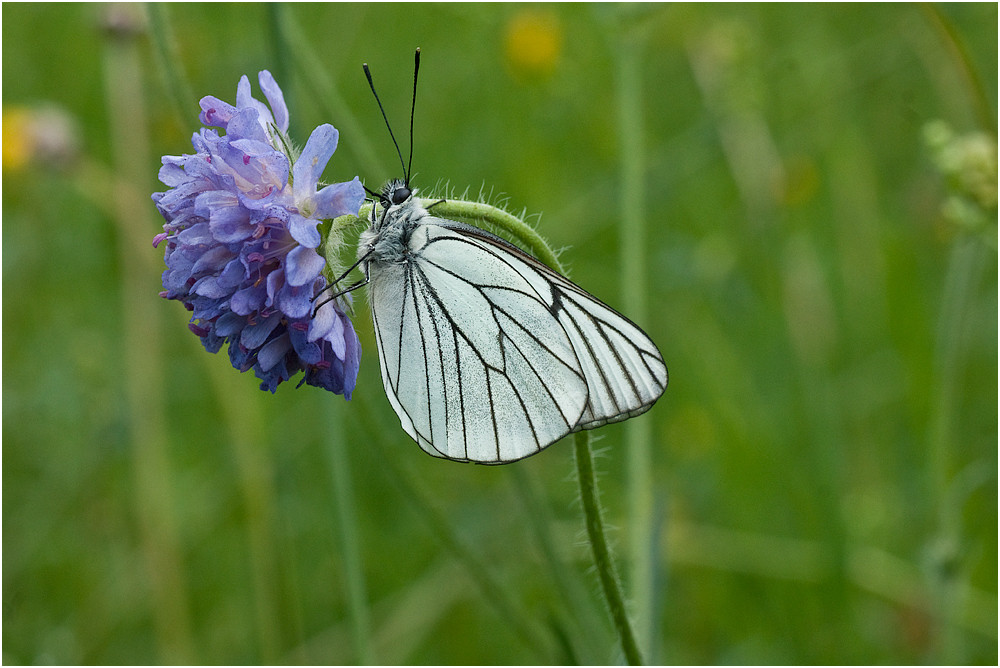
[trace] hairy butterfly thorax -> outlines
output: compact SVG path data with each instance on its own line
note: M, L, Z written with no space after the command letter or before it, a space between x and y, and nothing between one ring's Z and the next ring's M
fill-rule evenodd
M413 191L401 180L394 180L387 183L382 189L378 201L378 206L373 206L369 228L363 232L359 240L358 257L366 263L395 262L405 261L406 246L413 231L429 213L418 202Z

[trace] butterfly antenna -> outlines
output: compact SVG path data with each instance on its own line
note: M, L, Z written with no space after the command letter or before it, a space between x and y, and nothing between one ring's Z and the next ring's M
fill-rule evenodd
M370 71L367 63L363 63L363 68L372 92L376 100L395 147L402 166L405 170L406 166L403 161L398 144L395 138L383 107L375 89ZM408 175L404 174L405 175L408 181Z
M409 159L405 176L406 183L408 187L412 167L413 145L413 136L414 116L418 74L420 61L420 49L418 46L415 51L413 94L411 105L410 134L410 144Z

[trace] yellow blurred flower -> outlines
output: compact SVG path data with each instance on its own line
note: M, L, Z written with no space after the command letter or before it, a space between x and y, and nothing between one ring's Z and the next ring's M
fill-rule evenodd
M51 106L32 107L22 106L4 106L2 113L2 166L4 171L15 171L25 168L30 162L50 167L61 168L69 166L79 154L79 133L75 119L65 110Z
M4 170L16 170L21 168L28 162L30 155L29 142L27 134L27 130L30 120L30 112L24 107L10 107L4 106L2 114L2 165Z
M552 12L530 8L526 8L514 15L508 22L505 33L505 49L507 61L516 73L532 76L545 76L550 74L558 64L562 43L562 29L556 16Z

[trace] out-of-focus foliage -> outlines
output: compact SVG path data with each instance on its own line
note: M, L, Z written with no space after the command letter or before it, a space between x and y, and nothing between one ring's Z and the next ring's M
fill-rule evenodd
M3 5L3 659L5 663L604 663L619 657L585 550L567 443L511 467L485 468L432 460L403 434L384 396L363 294L355 318L364 351L357 391L351 403L313 388L282 386L274 397L199 346L179 305L158 298L162 252L149 245L160 224L151 201L160 155L188 152L202 94L233 100L238 77L269 68L286 92L296 138L329 121L342 133L326 177L340 182L357 174L372 188L401 171L360 67L367 61L405 155L414 47L423 54L415 121L414 186L480 193L532 213L579 283L616 307L636 290L647 309L634 317L661 346L672 383L646 420L652 445L650 466L634 480L624 423L600 430L602 498L648 659L668 663L997 663L997 506L996 5L650 5L334 5L213 5ZM626 192L638 193L646 271L624 285L620 227ZM627 499L641 480L651 481L650 526L638 526ZM656 565L650 591L635 592L633 561L641 551ZM641 156L621 152L628 130L640 132ZM620 113L637 106L642 126L619 127Z

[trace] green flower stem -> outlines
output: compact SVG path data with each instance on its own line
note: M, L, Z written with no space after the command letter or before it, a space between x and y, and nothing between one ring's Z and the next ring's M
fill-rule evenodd
M484 222L496 228L508 232L521 241L535 257L550 267L562 273L561 267L557 257L534 228L512 214L487 204L460 200L447 200L423 199L422 204L426 207L434 204L433 213L436 216L476 223Z
M576 432L574 437L575 455L580 492L587 532L592 554L600 581L603 593L619 637L625 658L630 665L642 665L643 661L625 605L619 580L615 570L605 536L602 514L598 498L598 490L593 464L593 458L589 431Z

